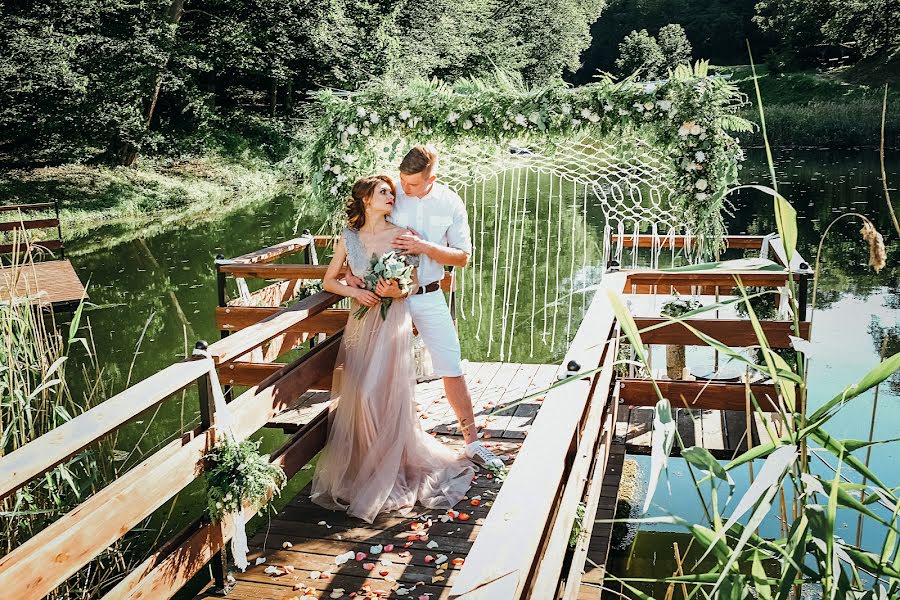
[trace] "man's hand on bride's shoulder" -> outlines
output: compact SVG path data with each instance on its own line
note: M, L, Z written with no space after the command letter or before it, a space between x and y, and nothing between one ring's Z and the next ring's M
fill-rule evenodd
M397 298L403 298L405 295L401 289L397 280L386 280L382 278L377 282L375 290L376 294L382 297Z
M361 304L370 308L375 306L381 302L379 296L369 290L356 288L351 288L351 292L350 297L354 299Z
M426 254L430 246L429 242L421 238L418 232L411 228L408 228L399 234L394 238L393 245L396 249L407 255L417 255Z

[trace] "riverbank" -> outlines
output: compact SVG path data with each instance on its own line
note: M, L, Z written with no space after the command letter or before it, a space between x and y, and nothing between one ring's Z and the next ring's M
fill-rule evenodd
M209 219L238 208L291 192L298 187L298 183L276 164L260 159L236 160L211 156L187 160L146 159L135 168L81 165L77 164L6 172L0 176L0 197L11 203L59 200L64 235L67 241L78 241L80 246L92 249L112 242L119 243L137 234L156 233L181 223ZM103 239L89 239L102 233Z
M883 82L888 76L883 73L863 84L856 74L849 80L840 72L827 73L807 72L773 73L764 65L759 65L757 69L769 140L773 147L826 147L830 148L877 147L880 142L883 93ZM756 124L760 123L751 69L748 65L718 68L719 73L730 74L732 80L751 102L742 115ZM900 149L900 91L889 91L886 124L886 146ZM763 145L762 133L758 128L754 133L741 135L741 143L746 146ZM892 86L892 90L900 90L899 86Z

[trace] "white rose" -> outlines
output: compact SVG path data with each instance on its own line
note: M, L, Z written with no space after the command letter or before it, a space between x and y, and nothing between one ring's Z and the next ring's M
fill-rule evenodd
M339 175L341 172L341 166L336 164L331 167L331 171L336 175Z
M337 194L338 190L338 187L335 185L330 188L330 193L333 195Z
M346 133L349 135L356 135L359 131L356 125L355 124L351 124L346 128Z
M483 116L480 114L475 114L473 118L476 124L483 124L484 120Z
M341 174L340 174L336 176L336 181L338 184L343 183L347 179L345 175Z
M527 126L528 121L525 116L521 114L517 114L514 118L516 124L523 127Z
M472 121L467 119L463 122L462 126L464 130L468 130L472 129L473 125Z
M364 127L361 132L363 136L364 136L368 137L370 134L370 130L368 127Z
M351 164L356 161L356 157L351 154L347 154L342 157L343 162L347 164Z
M588 119L591 123L595 123L599 122L600 118L597 114L592 112L588 117Z
M560 112L565 115L567 115L571 113L571 107L572 106L567 103L565 103L560 106Z
M706 190L708 186L708 182L706 179L702 178L698 180L697 180L695 184L695 186L698 190L702 191Z
M409 119L411 115L410 111L406 109L404 109L398 115L400 119L405 121Z
M696 170L698 166L696 163L692 162L691 162L685 167L687 171L691 171Z
M325 163L324 165L323 163L323 172L327 172L326 173L331 171L331 166L329 163Z
M649 101L645 103L644 104L644 109L650 111L648 110L652 110L654 107L654 103Z
M363 107L358 107L357 110L357 116L361 118L365 117L367 114L367 110Z
M604 111L607 112L611 112L614 108L613 104L612 104L608 102L604 104Z
M704 162L706 157L705 158L705 153L702 151L697 151L695 154L695 160L698 162Z
M690 130L690 134L693 135L699 135L702 133L702 129L700 125L695 123L691 126Z
M644 105L638 102L635 102L633 105L636 111L641 112L645 111L644 110Z
M660 109L664 111L668 111L671 110L672 106L672 102L668 100L659 100L661 101L657 101L657 105Z
M591 113L590 109L586 108L583 108L580 112L581 117L587 119Z
M708 194L701 192L699 192L695 194L696 199L702 201L703 201L709 198Z
M572 119L572 126L576 128L580 126L582 123L582 121L578 119Z
M396 121L395 117L392 115L390 115L388 119L388 122L391 127L392 127L395 125Z
M620 116L626 116L629 114L627 110L619 108L618 111L617 111Z
M678 135L682 137L687 137L690 131L690 127L686 124L681 125L678 130Z
M451 111L448 115L446 119L448 123L455 124L458 120L461 115L458 113Z
M699 137L700 140L704 140L707 138L707 134L704 132L700 134Z
M370 122L373 124L378 124L380 121L380 115L374 112L372 112L369 117Z

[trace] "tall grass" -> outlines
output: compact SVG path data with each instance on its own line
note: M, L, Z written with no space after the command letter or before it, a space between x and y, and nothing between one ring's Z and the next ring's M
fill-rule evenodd
M79 306L69 327L60 330L52 314L32 305L38 291L28 290L23 294L0 302L0 456L9 454L107 398L101 371L94 360L93 343L90 336L83 338L78 336L83 311ZM3 554L9 553L116 477L115 437L102 440L0 502L0 528ZM111 547L52 594L51 598L82 598L97 597L99 592L130 567L126 543L120 542ZM89 383L80 397L74 395L68 383L73 375L68 356L76 345L88 356L80 374ZM31 249L13 258L12 278L21 277L32 265Z

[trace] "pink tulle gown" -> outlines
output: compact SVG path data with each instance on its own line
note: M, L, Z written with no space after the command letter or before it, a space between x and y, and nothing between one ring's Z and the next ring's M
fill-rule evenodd
M361 320L352 315L360 305L353 302L338 355L332 389L327 445L318 461L312 485L311 499L319 505L348 513L370 523L381 513L397 511L404 515L417 503L429 508L450 508L460 501L469 489L474 474L472 464L462 455L447 448L423 430L416 413L415 392L415 366L411 347L412 323L405 301L395 299L384 321L377 306L369 310ZM387 252L390 248L366 249L355 230L345 229L343 235L351 271L361 278L370 267L371 255Z

